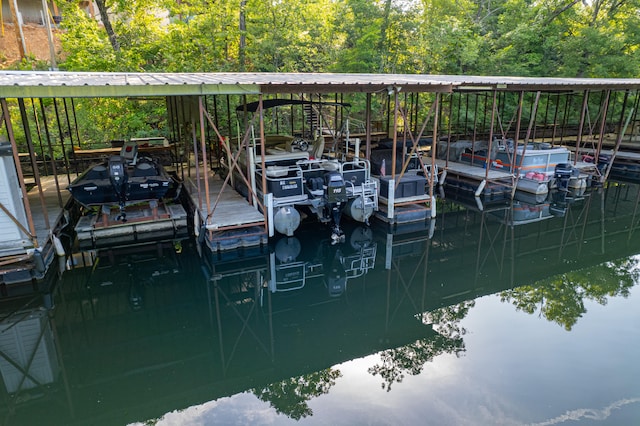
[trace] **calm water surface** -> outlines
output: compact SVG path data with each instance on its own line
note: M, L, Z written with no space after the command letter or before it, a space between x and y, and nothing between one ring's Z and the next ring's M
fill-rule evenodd
M345 244L330 245L327 231L311 225L293 239L281 239L268 248L201 258L194 242L112 250L64 274L54 298L56 307L48 312L37 302L5 308L1 345L3 364L2 424L119 425L299 424L568 425L640 425L640 291L640 193L634 184L612 184L605 190L567 199L531 200L524 196L512 205L443 200L437 220L408 230L349 227ZM17 367L32 363L26 378Z

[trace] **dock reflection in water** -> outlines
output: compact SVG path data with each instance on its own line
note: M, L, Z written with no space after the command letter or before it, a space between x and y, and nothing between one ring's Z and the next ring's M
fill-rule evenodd
M638 281L638 226L640 193L637 186L611 183L607 189L562 201L562 214L551 214L553 199L537 204L479 205L444 199L437 220L392 231L345 226L346 243L333 245L322 230L304 229L296 238L282 238L265 247L238 253L206 254L202 260L192 242L103 251L64 275L57 288L55 309L45 310L37 298L5 309L0 330L0 367L5 386L1 406L4 424L115 424L168 422L172 424L283 423L302 421L355 423L413 423L416 417L462 422L471 377L453 378L457 396L427 392L445 386L433 366L441 372L464 368L483 353L478 340L492 340L494 329L478 329L477 317L489 300L499 300L506 334L517 336L524 332L508 321L521 323L523 312L547 319L536 327L541 348L561 330L573 330L590 316L589 308L632 296ZM511 415L522 423L542 422L577 408L602 407L619 400L616 412L629 416L628 407L640 404L639 387L622 380L619 387L602 393L585 389L582 406L544 405L542 396L529 394L524 381L518 389L527 397L509 399L514 406L503 405L501 415ZM505 344L494 343L493 356L503 364L505 371L492 371L492 381L512 383L506 376L536 377L536 364L520 365L507 358ZM638 329L613 324L609 345L626 344L610 350L639 356ZM630 363L608 368L608 376L635 376L638 368ZM433 407L446 396L461 412L447 415ZM601 355L593 353L570 362L595 363ZM546 363L559 363L560 355L548 352ZM579 346L572 333L562 339ZM622 319L637 326L638 316ZM381 394L391 405L384 407Z

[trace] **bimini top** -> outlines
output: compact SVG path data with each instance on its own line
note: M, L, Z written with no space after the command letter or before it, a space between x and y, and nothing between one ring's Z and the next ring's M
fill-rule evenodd
M0 98L124 97L135 96L187 96L229 94L292 93L381 93L401 90L407 92L448 92L468 90L476 91L487 90L514 91L561 91L592 90L634 90L640 88L640 79L537 78L532 77L468 76L406 74L350 74L328 73L121 73L42 71L0 71Z
M308 100L292 99L266 99L262 101L263 109L268 109L281 106L296 105L310 105L333 106L349 108L351 103L318 101L316 102ZM236 111L257 112L260 102L256 101L240 105L236 107Z

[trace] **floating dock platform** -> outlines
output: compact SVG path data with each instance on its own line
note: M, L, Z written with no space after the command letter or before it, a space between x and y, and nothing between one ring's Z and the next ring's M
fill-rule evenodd
M260 246L268 243L268 234L264 215L260 212L230 186L223 187L224 183L223 179L217 175L208 176L206 185L203 177L195 177L195 171L191 169L191 176L185 179L185 188L193 211L194 231L200 242L205 243L210 250L215 252ZM204 194L207 187L209 194Z
M379 220L388 224L392 227L401 224L423 222L435 216L435 198L433 198L427 193L427 188L428 180L423 176L419 176L411 174L406 174L400 178L398 175L399 183L387 176L382 176L377 178L379 191L380 189L378 208L374 213L374 217Z
M119 217L121 213L119 207L105 208L100 212L80 217L75 228L79 249L94 249L121 245L146 243L160 240L181 239L188 237L188 216L183 206L179 204L166 204L161 201L151 201L128 206L126 210L126 221L122 221Z
M0 297L18 297L40 291L48 291L56 277L56 271L60 271L60 266L56 259L64 261L64 250L59 238L62 233L69 223L69 216L64 207L68 202L70 195L62 190L59 195L54 176L47 176L40 179L41 195L38 187L34 187L27 193L35 234L32 240L2 211L1 215L6 221L2 221L2 230L6 237L0 245ZM15 211L14 217L27 231L25 212L20 213L21 203L17 203L11 210ZM2 201L5 206L9 206L12 200L3 197ZM17 196L15 190L9 192L3 195L12 196ZM17 238L12 238L12 234L15 229Z
M439 170L443 170L439 181L450 187L482 198L487 201L502 199L506 196L511 199L513 191L513 186L517 185L517 189L537 194L544 194L548 192L548 186L554 187L554 178L549 182L534 182L523 178L518 180L511 172L493 169L488 170L483 167L452 161L447 162L441 159L436 159ZM589 177L598 174L596 165L592 163L569 161L572 166L579 171L579 175L571 178L569 184L570 188L584 188Z
M446 160L436 159L436 163L442 174L439 181L449 186L476 196L492 199L502 199L507 194L511 197L514 178L512 174L504 171L489 169L453 161L446 162Z
M411 223L424 222L428 220L432 217L431 210L432 203L429 196L425 199L412 201L408 200L404 203L398 200L394 204L392 213L389 212L389 205L386 200L380 199L379 209L374 214L375 218L392 226Z

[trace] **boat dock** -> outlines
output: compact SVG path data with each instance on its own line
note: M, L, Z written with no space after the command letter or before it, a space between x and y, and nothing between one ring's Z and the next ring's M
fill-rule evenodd
M203 176L197 177L195 171L191 169L191 176L185 178L185 189L188 195L188 201L193 211L194 231L201 242L205 242L211 251L215 252L266 244L268 238L264 216L242 196L230 187L223 188L224 182L220 176L216 174L207 177L206 184ZM208 188L208 194L204 191Z
M427 221L435 215L435 203L428 194L427 195L395 198L380 197L379 209L374 213L374 217L378 220L388 224L393 227L402 224Z
M442 185L445 181L453 187L465 192L485 198L503 198L505 194L510 193L515 179L512 173L505 171L491 169L487 169L469 164L464 164L459 162L436 159L436 163L441 173L439 181Z
M59 191L54 176L40 177L40 192L37 186L28 191L27 196L32 221L35 232L32 239L27 238L11 241L4 241L0 246L0 292L2 297L10 297L32 292L33 290L46 289L52 279L53 272L59 269L60 265L55 261L57 257L64 259L65 250L60 241L61 234L69 224L70 219L68 213L65 209L70 197L69 193L65 191ZM65 184L59 177L58 185L63 188ZM3 232L9 231L4 227Z
M442 184L446 181L447 185L457 190L471 194L477 197L481 197L483 201L500 200L512 197L514 185L517 189L536 194L545 194L548 190L546 181L538 182L516 176L510 172L494 169L487 169L479 166L452 161L436 159L436 163L442 172L438 183ZM574 162L569 162L578 172L577 176L572 176L569 180L568 186L574 189L578 188L585 189L587 180L591 177L600 176L595 164L582 161Z
M104 209L98 213L80 217L75 228L80 249L94 249L124 244L137 244L166 239L183 239L188 237L187 214L182 205L173 203L168 204L162 201L151 201L127 207L126 221L119 219L120 211L117 206Z
M0 265L5 269L22 262L49 263L57 230L73 222L80 248L135 244L156 239L174 239L193 234L213 252L264 245L276 230L276 214L314 218L326 225L335 224L331 235L340 240L339 216L343 214L368 226L370 216L393 226L415 223L417 227L436 216L436 194L445 180L451 192L481 198L475 202L510 199L527 182L533 190L559 183L570 188L600 174L595 164L576 162L575 155L547 161L547 165L567 165L566 169L537 169L537 165L513 161L501 170L431 158L446 144L446 158L459 159L449 151L456 142L461 155L467 145L487 140L489 159L493 141L504 143L505 148L534 145L538 149L547 136L553 137L550 152L558 150L553 141L576 137L576 146L589 133L590 143L602 148L602 140L593 131L605 135L617 129L622 139L639 121L628 110L609 115L609 102L639 87L639 81L620 79L579 79L484 76L444 76L379 74L231 73L138 73L0 72L0 107L5 123L1 136L11 143L5 155L17 163L8 169L46 170L49 164L60 177L95 160L108 161L117 156L124 139L136 135L161 135L129 140L150 156L163 158L158 164L170 166L184 177L181 203L165 203L166 193L155 192L145 178L152 176L133 162L127 163L136 182L122 180L115 168L100 178L100 192L117 182L117 202L84 186L83 191L98 200L76 202L88 208L73 218L65 207L69 196L63 184L51 191L45 178L7 185L14 193L17 186L22 193L6 198L12 202L26 198L26 187L35 182L41 187L38 197L22 208L24 217L33 216L34 225L8 215L8 225L19 240L25 240L18 253L0 249ZM130 134L101 134L99 138L89 137L90 120L68 123L64 133L61 118L75 116L76 102L56 104L56 100L84 98L157 101L163 127L140 129ZM268 141L274 137L290 149L307 152L307 163L276 164L264 174L264 185L256 181L258 157L267 154ZM217 169L227 163L252 180L256 198L237 193L235 185L225 185ZM392 165L387 158L384 169L374 170L373 147L391 151ZM265 109L287 107L287 115L265 114ZM295 202L283 196L291 189L302 190ZM60 136L36 124L56 123ZM52 99L52 107L36 106L34 100ZM387 165L397 180L384 181ZM536 179L523 182L530 171L536 166ZM324 159L339 166L333 171L321 164ZM596 124L587 113L600 109ZM420 164L419 171L408 168L407 161ZM134 183L140 196L129 197ZM280 120L284 116L293 118L285 127ZM14 135L13 129L25 129L25 134ZM352 149L358 152L357 161L350 157ZM397 169L398 157L406 163ZM345 114L332 108L348 108ZM508 163L495 161L496 168ZM274 181L278 187L267 188Z

